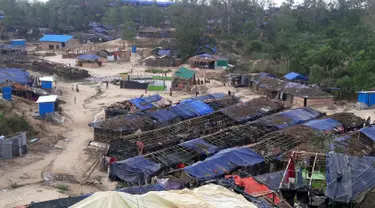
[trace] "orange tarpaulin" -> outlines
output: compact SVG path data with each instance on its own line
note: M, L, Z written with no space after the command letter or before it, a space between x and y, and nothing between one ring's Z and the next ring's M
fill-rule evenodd
M252 177L246 178L241 178L237 175L228 175L227 178L229 177L233 177L236 184L236 185L241 186L245 188L245 192L250 195L254 195L270 191L270 189L266 186L255 181ZM274 198L274 203L277 204L281 203L280 202L280 198L278 196L271 193L266 195L272 201Z

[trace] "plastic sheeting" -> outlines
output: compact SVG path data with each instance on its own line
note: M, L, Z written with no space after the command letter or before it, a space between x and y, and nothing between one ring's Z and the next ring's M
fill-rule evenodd
M321 113L308 107L302 107L304 108L299 108L285 111L281 112L261 118L253 122L264 126L272 127L275 127L279 129L281 129L285 128L289 126L300 124L319 117L321 116Z
M202 138L198 138L180 144L180 146L182 146L188 149L194 150L195 151L203 155L209 156L215 153L219 150L219 147L218 147L214 145L210 144L203 139Z
M152 118L158 122L156 123L162 123L167 122L173 120L178 117L179 117L179 115L169 109L159 109L159 110L152 112L147 112L148 115Z
M246 147L239 147L235 148L230 148L223 150L212 156L203 161L201 161L191 166L184 168L184 171L193 177L201 181L209 180L222 175L230 172L234 170L239 167L249 166L263 162L264 158L255 152L250 149Z
M375 126L370 126L372 127L363 128L359 130L361 133L365 135L369 138L375 142Z
M128 182L139 183L143 184L146 180L160 169L160 164L155 163L147 159L142 156L135 156L137 157L129 158L129 159L117 162L111 164L110 169L111 167L111 175L119 178L124 181Z
M253 177L254 179L260 183L265 185L270 189L274 191L278 191L280 183L280 182L282 179L284 172L285 171L279 171L277 172L269 173L256 176Z
M331 118L327 118L323 119L319 119L308 121L308 122L303 124L303 125L308 126L314 129L321 131L328 131L333 130L338 127L342 126L343 125L339 122Z
M221 186L209 184L192 190L186 189L175 191L165 191L151 192L141 195L132 195L127 193L110 191L108 192L98 192L74 205L70 208L101 208L116 207L137 208L141 207L154 208L177 208L175 207L184 208L200 207L211 208L256 208L256 206L247 200L241 195L233 192Z
M19 84L26 85L31 81L30 78L30 74L26 71L22 69L16 68L0 68L0 83L4 83L7 80L19 83Z
M94 54L83 54L81 55L77 57L75 57L79 60L83 60L92 61L99 60L101 57Z
M195 117L206 115L214 112L214 110L208 105L200 101L194 101L196 100L193 101L184 103L174 106L171 107L170 110L171 109L178 115L184 118L185 119L189 119Z
M117 191L122 192L128 193L131 194L143 194L147 193L151 191L165 191L165 189L163 185L159 184L152 184L150 185L137 187L133 187L125 188L117 190Z
M198 101L206 102L212 100L217 100L224 99L227 95L223 93L215 93L211 94L199 96L195 98L187 99L188 100L200 100ZM183 100L182 102L184 102Z
M269 192L270 190L268 187L256 181L253 177L243 178L240 177L236 175L235 175L231 177L233 177L236 184L236 185L241 186L245 188L245 192L251 195L254 195L266 192ZM279 197L271 193L266 195L269 199L270 200L274 202L275 204L279 204L281 200L280 199Z
M152 103L160 100L163 98L159 95L158 94L147 97L137 98L135 98L128 101L130 102L136 106L138 108L142 110L150 109L155 107Z
M330 152L327 156L327 172L326 176L327 182L327 186L326 195L330 198L336 201L341 202L347 203L355 200L358 195L366 191L375 187L375 157L352 157L347 155Z
M74 197L62 198L48 201L33 203L32 202L29 206L28 204L28 208L66 208L71 206L81 201L89 196L90 195L85 195L83 196L78 196Z
M291 72L289 73L285 75L284 74L284 78L289 79L287 80L292 80L301 79L307 81L308 79L306 76L299 74L295 72Z

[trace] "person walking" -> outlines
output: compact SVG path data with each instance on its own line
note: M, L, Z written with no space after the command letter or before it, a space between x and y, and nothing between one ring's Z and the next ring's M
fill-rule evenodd
M74 104L76 104L76 96L74 96Z

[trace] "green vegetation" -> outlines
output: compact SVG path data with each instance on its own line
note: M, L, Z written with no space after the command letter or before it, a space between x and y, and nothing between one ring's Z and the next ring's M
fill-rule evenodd
M54 185L54 188L58 189L59 192L62 193L66 192L70 190L69 186L65 184L58 184Z
M18 132L24 131L28 131L32 130L32 128L27 121L23 118L18 116L14 116L14 115L9 117L2 114L0 114L0 135L6 135L4 136L11 135L12 135Z
M278 9L264 0L258 1L232 0L187 1L183 0L167 8L162 8L155 6L125 6L116 1L114 6L109 6L106 1L98 0L51 0L45 3L37 1L5 0L0 0L0 7L6 16L3 22L6 31L16 28L20 38L26 35L39 37L39 34L30 33L40 27L51 28L56 33L67 33L86 30L90 22L101 22L112 27L116 34L125 39L130 41L134 39L136 25L156 27L166 26L175 28L174 39L168 46L179 48L184 60L193 55L197 48L204 44L213 44L219 47L220 51L228 54L230 63L235 65L233 71L268 71L278 74L293 71L309 76L312 83L320 84L326 87L341 87L345 96L352 96L355 90L375 88L375 23L374 19L375 5L372 1L335 1L331 2L319 1L304 1L297 6L292 0L285 1ZM267 62L261 63L255 63L260 60Z

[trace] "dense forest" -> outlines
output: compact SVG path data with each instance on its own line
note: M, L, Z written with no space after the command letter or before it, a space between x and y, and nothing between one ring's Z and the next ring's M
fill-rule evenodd
M90 22L100 22L122 32L124 39L131 38L128 34L133 34L133 25L138 24L145 26L162 27L169 26L176 29L173 45L178 47L184 58L192 55L198 46L209 43L219 45L219 49L233 54L235 69L246 71L256 70L251 63L255 60L268 60L278 67L276 72L295 71L309 76L312 83L318 83L327 87L340 87L348 96L356 90L369 90L375 87L375 2L368 0L336 0L329 3L322 0L306 0L298 5L291 0L285 2L278 8L266 1L238 0L187 0L179 1L169 7L147 6L131 6L112 1L98 0L51 0L45 3L36 1L32 2L24 0L0 0L0 7L5 17L2 21L4 31L16 28L20 36L38 28L49 28L58 33L68 33L87 29Z

